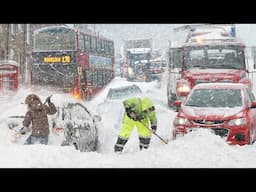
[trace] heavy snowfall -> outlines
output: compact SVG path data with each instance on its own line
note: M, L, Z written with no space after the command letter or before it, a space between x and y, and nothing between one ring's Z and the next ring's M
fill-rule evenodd
M161 82L156 81L148 82L129 82L124 78L117 76L98 94L91 101L79 101L69 95L45 90L37 93L43 102L47 96L52 95L52 100L57 107L68 101L73 102L80 102L94 114L101 116L98 133L98 150L94 152L81 152L72 146L60 146L61 134L50 133L49 141L49 145L23 145L22 141L14 143L10 140L14 132L8 128L8 123L13 120L7 117L24 115L27 109L24 100L27 95L32 92L29 88L21 85L18 93L10 97L1 97L0 104L1 109L0 116L0 168L256 168L256 144L240 146L238 145L230 145L220 137L211 133L207 130L199 130L188 134L181 138L172 141L172 122L177 112L167 106L165 73ZM112 101L106 101L106 96L110 88L135 84L141 88L143 95L152 99L155 105L158 119L158 125L157 134L169 142L166 144L153 134L149 149L140 151L137 131L135 128L121 155L114 152L114 146L120 129L123 112L122 105L122 100ZM245 35L247 38L250 31L246 31Z
M143 90L143 94L151 98L155 103L159 122L157 133L163 138L169 141L168 144L163 143L161 140L153 135L151 144L149 150L140 151L137 133L135 128L130 139L126 145L122 154L118 154L114 153L114 147L120 127L115 125L120 117L120 110L121 102L103 104L109 87L117 87L121 85L135 84L117 76L96 98L89 102L82 102L86 107L94 113L102 116L101 125L98 131L99 137L99 148L97 152L81 152L77 150L72 146L60 146L59 135L50 134L49 145L46 146L38 144L32 145L23 145L20 143L11 143L11 137L12 131L7 127L8 116L24 114L26 110L26 105L22 104L26 95L31 91L27 89L21 89L18 94L8 100L1 100L1 114L0 153L4 154L0 160L0 167L5 168L227 168L232 168L255 167L256 149L256 144L243 146L231 146L219 137L205 130L194 132L176 140L172 141L171 131L172 129L172 121L176 112L166 106L165 91L165 84L160 84L156 81L148 83L140 82L135 83ZM73 99L67 95L57 94L53 94L52 100L57 106L68 100L73 101ZM52 92L46 92L39 94L42 99L47 97Z

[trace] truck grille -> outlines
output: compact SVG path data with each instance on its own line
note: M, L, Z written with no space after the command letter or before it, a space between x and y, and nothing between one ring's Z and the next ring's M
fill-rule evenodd
M195 85L202 83L208 83L213 82L209 80L196 80L195 83ZM221 80L213 81L215 82L229 83L232 83L233 81L229 79L225 79Z

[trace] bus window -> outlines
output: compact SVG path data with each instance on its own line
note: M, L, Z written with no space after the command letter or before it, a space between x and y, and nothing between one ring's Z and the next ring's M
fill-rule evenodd
M104 86L103 75L103 71L102 70L98 70L97 74L98 72L98 84L96 85L103 86Z
M105 43L104 47L104 51L106 56L109 56L109 42L108 41L104 41L104 45Z
M97 86L97 70L93 69L92 74L93 72L93 81L92 82L93 86Z
M90 37L87 35L85 35L85 50L88 54L90 51Z
M91 37L91 53L97 53L97 50L96 47L97 49L96 44L96 38L95 37Z
M101 55L104 56L105 56L104 44L104 40L101 40L101 44L100 42L101 46Z
M83 52L85 51L85 44L84 39L84 35L80 35L79 40L80 51Z
M96 41L97 44L96 45L97 54L100 55L100 50L101 52L100 48L101 50L100 44L100 40L98 38Z
M106 71L105 76L105 86L107 83L108 82L111 80L111 71Z
M110 42L110 55L113 56L114 56L114 46L113 42Z

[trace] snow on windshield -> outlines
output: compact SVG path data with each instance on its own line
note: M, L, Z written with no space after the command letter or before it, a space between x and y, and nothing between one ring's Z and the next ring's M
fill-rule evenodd
M185 105L187 106L204 107L211 107L215 108L220 107L229 107L227 108L239 107L243 105L242 96L241 90L229 89L196 89L191 95L188 99Z

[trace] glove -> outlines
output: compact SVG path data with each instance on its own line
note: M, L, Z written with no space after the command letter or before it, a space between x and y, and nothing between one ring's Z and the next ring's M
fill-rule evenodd
M136 121L136 113L129 108L127 108L126 111L128 117L135 121Z
M25 127L23 127L19 130L19 134L24 135L28 132L27 131Z
M51 104L51 100L50 100L52 96L53 95L51 95L47 97L45 101L45 102L49 104L50 102Z
M158 126L155 125L151 126L151 128L152 132L156 132L157 128L157 127Z

